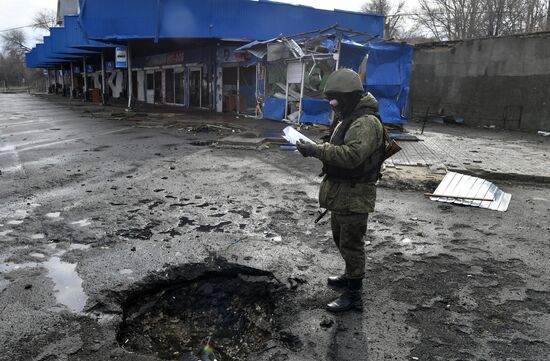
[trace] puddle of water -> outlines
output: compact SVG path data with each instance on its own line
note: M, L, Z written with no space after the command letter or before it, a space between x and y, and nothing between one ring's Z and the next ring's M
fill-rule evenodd
M11 220L7 222L8 224L13 225L18 225L23 223L23 221L21 220Z
M29 212L26 210L16 210L15 213L15 218L19 218L19 219L28 217Z
M49 277L53 280L55 285L54 288L57 301L77 313L81 312L83 310L87 300L87 297L82 287L82 280L78 275L76 271L76 264L73 264L61 261L59 256L55 256L43 264L46 269L47 269Z
M412 240L409 238L403 238L401 241L402 244L404 245L408 245L412 244Z
M33 234L32 236L31 234L31 239L36 239L34 240L40 239L44 239L45 237L45 235L43 234Z
M0 236L5 236L13 232L13 230L8 230L0 232Z
M0 292L4 291L6 289L10 282L8 280L4 280L0 279Z
M77 225L81 227L83 227L91 225L91 222L87 219L83 219L83 220L72 222L70 223L73 225Z
M15 150L15 146L13 145L9 145L1 147L0 148L0 152L8 152L13 151Z
M274 242L280 242L282 241L282 237L280 236L274 236L276 237L272 237L270 240Z
M86 244L80 244L74 243L69 246L69 250L86 250L90 249L91 246Z
M82 280L76 271L77 264L62 262L60 258L66 251L61 251L45 262L30 262L17 264L13 263L8 263L1 261L0 266L0 273L7 273L21 269L28 268L32 268L41 266L46 268L48 275L54 283L54 289L57 302L66 306L74 312L79 313L83 310L87 300L87 297L82 287ZM45 254L34 252L30 256L41 259L45 258ZM86 249L86 245L78 245L77 249ZM49 244L50 247L55 248L56 244Z
M53 213L48 213L45 215L48 219L49 218L53 219L60 218L61 212L51 212Z
M25 268L30 268L39 266L38 265L38 264L34 262L30 262L26 263L17 264L13 263L1 263L0 266L0 272L7 273L17 270Z
M120 274L125 275L131 274L134 272L130 269L123 269L119 271Z

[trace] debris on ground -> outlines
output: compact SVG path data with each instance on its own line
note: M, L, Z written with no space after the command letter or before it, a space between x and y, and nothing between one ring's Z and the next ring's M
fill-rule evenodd
M550 136L550 132L542 131L538 131L537 134L538 135L544 136L545 137Z
M333 326L334 322L335 321L326 317L323 317L323 318L320 323L320 326L324 328L329 328Z
M238 129L228 126L223 125L205 124L200 124L202 125L195 126L179 129L180 130L184 129L188 132L201 133L211 133L209 132L223 133L230 132L228 133L240 132L240 129Z
M511 194L502 191L492 183L483 179L449 171L437 188L433 193L425 193L432 201L451 203L499 211L503 212L507 210L511 199Z

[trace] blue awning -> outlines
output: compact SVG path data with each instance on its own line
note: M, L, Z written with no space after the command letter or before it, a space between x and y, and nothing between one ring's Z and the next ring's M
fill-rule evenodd
M29 53L30 55L26 58L28 66L32 68L48 68L70 60L61 59L57 58L51 58L49 52L48 54L47 48L45 44L37 44L35 48Z
M102 49L109 48L113 48L117 46L101 42L87 39L79 23L79 19L78 15L72 15L70 16L64 16L64 26L66 30L66 46L73 48L77 48L89 50L94 50L98 51Z
M241 40L261 40L273 38L273 34L284 34L289 35L328 27L337 24L342 27L375 35L383 36L384 16L377 14L356 13L338 10L333 11L317 9L310 7L267 1L235 0L153 0L96 0L92 1L82 0L80 18L85 37L96 40L129 41L135 39L209 38Z
M67 31L65 27L59 27L55 28L50 28L51 49L53 53L57 54L70 55L92 55L97 53L92 51L75 48L69 47L67 45Z
M62 62L75 60L76 59L81 59L81 57L77 55L58 53L54 51L54 42L55 40L50 36L45 36L44 39L44 50L43 56L53 59L58 59L60 63Z

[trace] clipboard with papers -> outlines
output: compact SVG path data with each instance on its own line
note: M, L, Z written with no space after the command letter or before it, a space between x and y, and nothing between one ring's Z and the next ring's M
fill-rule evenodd
M290 126L287 127L283 129L283 133L284 133L282 137L290 143L294 145L296 145L296 144L298 140L302 140L309 143L316 144L316 143L296 130Z

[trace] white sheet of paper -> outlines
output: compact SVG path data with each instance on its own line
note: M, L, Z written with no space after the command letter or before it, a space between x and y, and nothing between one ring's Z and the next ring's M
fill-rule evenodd
M315 144L315 142L305 136L290 126L287 127L283 129L283 134L284 132L283 138L293 145L295 145L298 140L303 140L303 141Z

